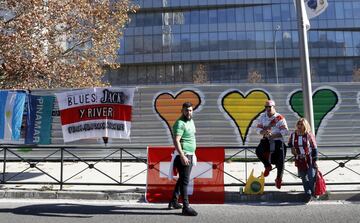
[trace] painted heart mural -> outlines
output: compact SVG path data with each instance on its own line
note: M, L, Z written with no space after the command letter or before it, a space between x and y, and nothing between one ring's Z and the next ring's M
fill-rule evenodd
M313 93L313 111L314 115L315 133L316 134L323 120L329 112L330 112L335 108L339 101L337 93L331 89L319 89ZM289 100L289 104L292 110L300 117L304 117L303 100L303 94L301 90L295 92L291 95Z
M168 92L162 93L157 96L154 101L154 107L156 112L166 124L171 133L172 131L172 127L175 122L180 116L183 103L188 102L192 102L194 112L201 104L201 98L198 93L192 90L183 90L178 93L174 96L173 94Z
M223 104L221 105L224 110L233 121L237 127L239 131L242 141L244 146L245 144L249 129L254 121L264 110L264 103L270 99L269 95L265 92L261 90L254 90L250 92L245 96L239 91L235 90L229 92L224 95L221 102Z

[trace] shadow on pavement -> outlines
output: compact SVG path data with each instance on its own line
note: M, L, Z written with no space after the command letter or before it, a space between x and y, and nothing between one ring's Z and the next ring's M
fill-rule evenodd
M360 201L360 193L358 193L354 195L347 199L345 200L350 201Z
M244 205L253 206L270 206L268 207L275 206L279 207L284 206L282 207L286 206L288 207L291 206L301 206L306 205L305 203L300 201L300 202L297 201L293 203L279 203L275 201L273 202L252 202L244 204Z
M67 217L90 218L96 215L161 215L180 215L181 211L177 210L177 212L171 211L166 208L142 207L134 207L118 206L110 205L112 206L98 205L87 205L64 203L58 204L52 204L30 205L13 208L6 208L0 209L0 213L12 213L18 215L32 215L36 216L59 217Z
M42 173L32 173L26 172L22 173L18 172L6 172L5 175L5 181L20 181L37 177L45 174ZM2 180L4 174L2 173L0 173L0 179Z

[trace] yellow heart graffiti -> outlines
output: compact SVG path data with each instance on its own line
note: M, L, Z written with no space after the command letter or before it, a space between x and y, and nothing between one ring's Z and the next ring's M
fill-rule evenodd
M244 97L240 91L235 90L227 93L222 99L222 106L226 112L236 125L239 131L243 144L244 146L245 144L249 129L254 121L264 110L264 105L265 101L271 99L266 92L259 90L254 90L250 92Z

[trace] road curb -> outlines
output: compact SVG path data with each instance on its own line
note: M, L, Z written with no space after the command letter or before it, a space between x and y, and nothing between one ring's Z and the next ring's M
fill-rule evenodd
M301 192L278 192L274 191L272 192L266 192L260 195L247 195L234 192L229 192L225 193L225 203L258 202L303 202L305 199L305 194ZM346 191L342 192L338 191L327 191L327 193L313 200L327 201L334 200L334 201L338 200L347 201L360 201L360 191Z
M49 191L27 190L0 190L0 198L7 199L61 199L84 200L100 200L123 201L130 201L145 202L145 192L135 192L101 191ZM237 203L260 202L303 202L304 198L304 194L299 192L270 192L272 191L259 195L251 195L241 194L238 192L225 192L225 203ZM355 191L335 192L330 191L316 200L332 200L355 201L360 201L360 191Z
M63 199L86 200L109 200L128 201L133 200L140 201L144 201L144 193L126 192L127 193L121 192L101 192L93 191L95 192L89 191L48 191L26 190L0 190L0 198L11 199Z
M330 200L337 200L354 201L360 201L360 191L347 191L345 192L331 192L327 193L327 199Z

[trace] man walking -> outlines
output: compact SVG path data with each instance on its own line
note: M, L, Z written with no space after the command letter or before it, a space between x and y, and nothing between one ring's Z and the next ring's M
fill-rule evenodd
M284 142L284 138L288 133L288 127L285 118L280 114L276 112L275 103L272 99L265 102L265 112L260 115L257 121L257 125L256 132L263 136L256 150L257 157L261 160L265 167L264 176L268 176L272 168L271 164L275 164L277 169L277 176L275 180L275 186L279 189L281 188L283 171L284 169L284 162L286 154L286 148Z
M195 131L196 133L194 122L192 118L193 114L193 105L189 102L185 102L182 107L182 114L180 118L176 121L173 127L173 139L175 147L173 166L176 168L179 175L173 194L172 200L169 202L168 207L170 209L178 209L182 208L182 214L188 216L197 216L197 212L189 206L188 190L187 189L190 179L190 175L192 167L195 164L196 160L195 154L196 146ZM180 194L183 198L183 207L178 201Z

